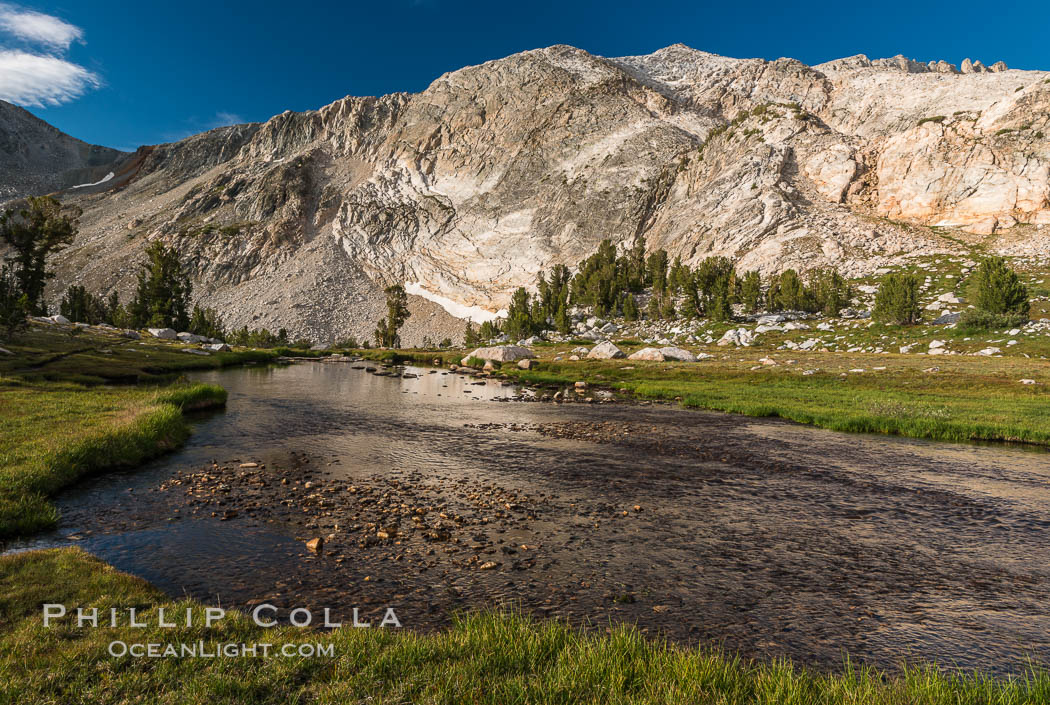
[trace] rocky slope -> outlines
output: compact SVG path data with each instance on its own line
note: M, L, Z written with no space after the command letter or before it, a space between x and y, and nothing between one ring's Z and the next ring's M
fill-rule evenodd
M128 155L114 149L88 144L67 135L18 106L0 100L0 202L29 195L37 195L81 185L92 184L106 178L111 166L115 167Z
M463 325L445 311L480 319L505 306L514 287L533 284L537 271L559 261L572 264L592 252L603 237L628 245L637 236L692 263L710 255L731 255L743 267L767 271L834 264L850 274L865 274L915 254L955 252L977 242L1017 254L1045 252L1043 226L1050 223L1050 73L975 64L919 63L899 57L875 61L859 56L810 67L793 60L730 59L675 45L646 56L607 59L565 45L530 51L443 75L421 93L344 99L313 112L279 114L265 123L220 129L124 157L124 177L90 191L65 192L64 198L84 209L79 241L58 258L59 288L72 281L127 291L142 246L156 237L178 245L195 272L200 296L235 324L286 328L322 340L369 333L382 311L382 285L403 282L418 296L406 343L458 334Z

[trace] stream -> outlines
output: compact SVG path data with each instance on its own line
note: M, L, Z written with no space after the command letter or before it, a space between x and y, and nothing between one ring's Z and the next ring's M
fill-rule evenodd
M194 418L194 434L183 448L136 470L92 478L57 497L62 522L55 531L7 546L7 551L74 544L168 592L226 606L326 607L345 619L354 607L377 622L391 606L406 629L442 628L454 611L503 604L599 630L622 621L685 645L718 645L748 657L786 656L821 669L838 667L847 652L853 660L893 669L905 659L1002 674L1023 672L1026 658L1050 662L1050 455L1030 450L842 434L785 422L651 405L502 401L518 392L514 387L439 370L404 368L405 375L378 376L359 365L308 363L272 368L247 368L194 374L193 380L220 384L230 391L227 410ZM309 550L304 542L317 536L326 540L320 553Z

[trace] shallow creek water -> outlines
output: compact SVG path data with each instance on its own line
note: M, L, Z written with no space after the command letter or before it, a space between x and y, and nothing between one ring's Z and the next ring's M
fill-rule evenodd
M561 616L597 629L622 620L685 644L718 644L747 656L783 655L820 667L836 666L846 651L857 660L891 668L907 657L1002 673L1022 671L1026 656L1050 662L1050 455L1011 448L967 446L835 433L779 421L642 405L497 402L515 390L451 373L408 368L415 378L377 376L345 364L304 363L282 368L250 368L197 374L195 380L219 383L230 391L227 411L200 418L186 447L133 472L96 477L59 496L60 528L7 549L75 544L169 592L227 606L328 607L345 618L353 607L376 619L391 605L407 629L440 627L456 609L511 603L540 616ZM311 553L303 542L314 536L327 537L324 553Z

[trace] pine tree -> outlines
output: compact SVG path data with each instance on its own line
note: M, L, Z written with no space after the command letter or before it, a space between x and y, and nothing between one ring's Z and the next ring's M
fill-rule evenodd
M666 320L673 320L676 312L675 310L673 298L670 293L665 291L660 303L660 316Z
M977 309L986 313L1000 315L1013 315L1027 317L1030 311L1030 306L1027 289L1014 270L1009 267L1003 257L993 256L982 260L971 277L969 295Z
M147 247L145 251L147 259L138 275L136 295L130 306L130 312L137 327L167 327L182 331L187 329L190 321L188 309L192 286L180 263L178 253L174 248L168 248L158 241Z
M188 331L194 334L210 338L221 339L225 339L226 335L223 323L219 315L214 309L208 308L203 308L198 305L195 305L192 313Z
M644 237L640 236L636 236L633 246L629 254L628 271L628 288L635 293L639 293L644 290L647 283L646 260L646 249Z
M745 273L740 284L739 298L746 313L755 313L759 308L761 301L761 278L759 272L753 270Z
M528 292L523 287L519 287L513 294L511 303L508 309L508 314L504 328L505 332L513 339L525 338L533 334L533 323Z
M464 335L464 345L467 347L474 347L478 345L478 335L476 330L472 324L471 320L468 317L466 324Z
M43 315L47 313L43 298L46 282L55 275L47 270L46 261L48 256L63 249L75 239L78 224L75 215L62 213L61 204L52 197L29 197L27 207L17 211L9 210L0 215L0 242L7 244L13 252L6 259L21 296L25 296L29 314Z
M639 315L639 311L633 294L629 292L625 292L622 304L622 309L624 320L628 322L638 321Z
M9 266L5 265L0 270L0 329L3 333L5 338L12 338L28 327L27 317L29 310L28 297L22 293L16 277Z
M660 249L652 252L649 256L647 262L647 280L651 284L654 294L658 295L662 294L667 285L667 276L668 256L665 250Z
M886 275L882 280L876 296L872 317L877 321L899 325L910 325L919 320L921 313L919 306L919 294L921 282L917 275L892 273Z
M555 326L558 331L563 334L568 334L571 330L571 321L567 311L567 306L566 301L562 300L560 303L555 316Z
M767 305L771 311L796 310L806 310L806 293L802 281L794 269L788 269L772 279L767 297Z
M410 315L407 306L407 294L400 283L386 287L385 292L387 299L387 316L380 320L374 333L375 339L378 347L400 348L399 330Z
M812 309L821 311L825 315L834 317L839 315L840 311L848 305L852 295L852 291L846 281L837 270L832 268L812 271L810 275L810 301Z

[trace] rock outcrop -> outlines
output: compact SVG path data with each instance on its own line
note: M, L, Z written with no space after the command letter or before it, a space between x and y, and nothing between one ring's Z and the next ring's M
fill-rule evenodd
M112 159L122 167L111 184L63 192L62 199L83 208L79 240L55 260L59 275L49 292L55 299L69 282L130 294L142 248L156 238L178 246L195 277L196 291L205 304L220 309L230 325L264 326L321 341L368 336L383 313L382 286L397 281L414 293L405 343L460 335L464 326L454 316L482 321L506 306L516 286L533 286L537 272L556 263L572 264L592 253L603 237L627 247L638 236L693 265L711 254L733 257L741 268L765 271L835 265L849 275L869 273L910 255L953 251L957 239L941 237L943 228L978 234L1023 233L1050 223L1050 74L964 60L960 65L855 56L812 67L793 60L731 59L675 45L642 57L602 58L565 45L534 50L442 75L421 93L343 99L314 112L279 114L263 124L232 126Z

